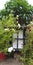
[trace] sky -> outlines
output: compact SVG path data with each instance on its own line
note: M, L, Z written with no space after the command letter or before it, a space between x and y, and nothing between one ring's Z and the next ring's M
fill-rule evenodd
M33 5L33 0L27 0L29 4Z
M10 0L0 0L0 9L1 11L4 7L4 4L8 1ZM29 4L33 5L33 0L27 0Z
M1 11L4 7L4 4L8 1L10 0L0 0L0 9Z

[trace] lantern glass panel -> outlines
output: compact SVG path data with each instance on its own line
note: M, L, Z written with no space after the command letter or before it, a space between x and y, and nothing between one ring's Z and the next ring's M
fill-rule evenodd
M23 40L19 40L18 43L18 48L21 48L22 50L23 46Z
M19 38L23 38L23 31L20 30L19 33Z
M14 33L13 36L13 38L17 38L17 33Z
M14 40L13 43L13 48L17 48L17 40Z

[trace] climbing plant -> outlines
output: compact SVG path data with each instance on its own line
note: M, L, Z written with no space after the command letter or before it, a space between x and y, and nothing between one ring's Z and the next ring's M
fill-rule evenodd
M21 52L23 53L21 53L22 57L19 59L21 59L24 65L33 65L33 25L29 24L26 31L27 36L26 34L26 39L25 43L26 43L24 47Z

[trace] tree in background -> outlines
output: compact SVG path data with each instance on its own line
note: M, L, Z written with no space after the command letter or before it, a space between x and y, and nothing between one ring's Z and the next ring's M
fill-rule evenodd
M22 24L26 24L30 23L30 22L32 19L33 10L33 6L29 5L27 1L25 0L11 0L5 4L5 9L0 12L0 18L8 16L10 13L11 15L11 11L13 13L15 17L18 15L18 21L22 26Z

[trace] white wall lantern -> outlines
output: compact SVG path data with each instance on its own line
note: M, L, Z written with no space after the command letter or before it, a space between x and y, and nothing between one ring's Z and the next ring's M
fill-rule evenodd
M20 30L18 34L17 33L13 34L13 38L15 38L13 41L13 48L16 49L22 49L23 47L23 30Z

